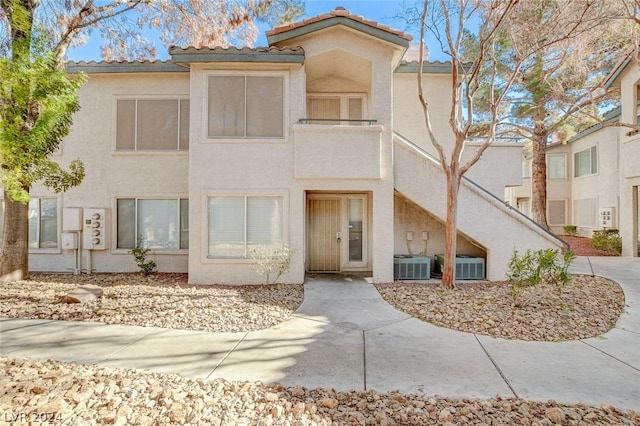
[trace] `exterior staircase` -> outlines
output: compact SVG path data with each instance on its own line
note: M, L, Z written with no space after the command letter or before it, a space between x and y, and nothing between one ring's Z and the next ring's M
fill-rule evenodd
M485 248L487 253L486 266L488 280L504 280L508 263L515 249L522 253L528 249L545 249L550 248L561 249L567 246L563 241L537 224L517 210L506 204L502 200L463 176L459 192L458 211L458 230ZM395 190L418 205L443 222L446 222L446 177L438 159L433 156L398 133L394 132L394 180Z

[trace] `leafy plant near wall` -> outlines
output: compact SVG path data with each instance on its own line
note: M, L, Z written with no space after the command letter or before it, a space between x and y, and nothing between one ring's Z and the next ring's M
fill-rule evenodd
M522 257L518 256L517 250L515 249L508 266L507 278L510 288L510 293L515 307L524 307L528 305L535 299L535 295L530 296L527 300L522 298L525 289L534 287L541 283L553 285L558 291L562 291L565 286L571 282L571 276L568 272L568 268L576 255L571 251L566 251L562 256L558 250L550 249L544 250L527 250Z
M294 251L290 249L286 244L281 247L274 248L262 246L249 251L248 255L254 262L252 266L253 270L260 275L265 276L265 284L271 284L276 282L280 276L287 272L290 268L291 256ZM276 276L271 283L270 279L274 275Z
M622 253L622 240L618 229L607 229L603 230L598 230L594 231L592 237L591 244L594 248L602 250L611 253L619 255Z
M564 231L566 235L572 236L576 236L578 232L577 230L577 226L575 225L565 225L563 228Z
M157 264L152 260L148 260L147 257L151 249L144 247L144 241L142 237L138 236L135 246L128 253L133 255L136 263L142 273L146 276L154 272L157 266Z

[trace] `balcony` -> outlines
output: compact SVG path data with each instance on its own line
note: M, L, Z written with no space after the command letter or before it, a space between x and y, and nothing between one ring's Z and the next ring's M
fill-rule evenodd
M375 120L305 119L293 126L294 148L294 177L300 179L381 179L381 138L384 126L375 124ZM337 123L348 123L343 125Z

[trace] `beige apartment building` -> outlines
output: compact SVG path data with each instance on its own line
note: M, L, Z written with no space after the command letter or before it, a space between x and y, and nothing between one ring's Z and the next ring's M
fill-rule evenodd
M558 143L547 146L547 220L553 232L563 234L565 225L576 225L579 234L590 237L594 230L609 229L619 229L622 239L624 256L638 256L638 187L640 183L640 133L620 124L638 124L638 110L640 75L639 64L630 57L621 63L608 80L606 85L620 87L621 103L619 107L605 114L604 124L595 125L580 132L568 140L566 144ZM531 183L530 178L530 158L523 161L523 185L506 188L505 200L525 214L530 214Z
M374 282L386 282L398 277L398 255L412 267L427 261L432 269L435 255L444 252L444 223L446 216L446 180L425 133L423 114L417 98L417 62L403 61L412 37L341 9L267 32L268 48L171 48L168 62L96 62L68 64L69 71L88 73L89 80L80 92L82 110L75 115L73 129L55 156L63 165L78 157L84 161L87 173L82 185L58 196L41 187L33 188L30 215L30 266L34 271L136 271L130 251L140 237L161 271L188 272L190 283L249 284L264 281L252 270L251 249L287 245L292 249L291 267L281 282L302 283L306 272L369 272ZM460 191L458 253L482 260L482 272L473 278L503 279L513 249L560 247L560 242L502 201L503 188L522 184L519 159L522 147L518 143L506 142L493 145L470 172ZM426 94L437 107L433 118L435 131L444 142L452 140L448 124L450 105L450 64L426 61L423 65ZM467 155L478 145L470 142Z

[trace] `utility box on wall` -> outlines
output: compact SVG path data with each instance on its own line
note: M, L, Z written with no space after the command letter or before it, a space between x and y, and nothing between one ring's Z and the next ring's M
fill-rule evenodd
M613 207L603 207L599 209L599 226L602 228L615 228L615 222L614 218L615 208Z
M83 248L90 250L104 250L107 248L106 241L106 209L94 208L85 208L83 212Z
M82 230L82 208L63 208L63 218L62 223L63 227L63 231L71 231L78 232Z

